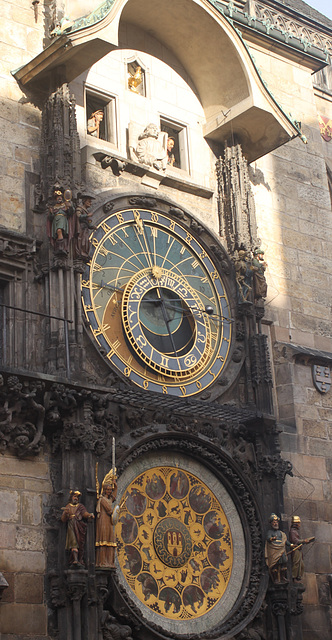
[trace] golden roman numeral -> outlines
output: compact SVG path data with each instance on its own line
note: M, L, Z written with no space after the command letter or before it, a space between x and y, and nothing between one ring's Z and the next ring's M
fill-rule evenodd
M110 231L111 231L111 227L108 227L110 226L106 223L104 221L101 225L101 227L104 231L106 233Z
M98 329L94 329L93 332L94 337L96 337L102 334L110 328L110 325L106 324L105 325L101 325Z

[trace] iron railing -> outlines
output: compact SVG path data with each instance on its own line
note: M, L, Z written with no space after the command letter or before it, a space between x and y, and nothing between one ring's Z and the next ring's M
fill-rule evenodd
M5 367L7 363L7 346L8 342L7 329L7 311L8 309L42 317L49 319L52 319L60 321L64 323L64 337L65 349L66 371L67 378L70 379L70 362L69 339L69 334L68 325L73 323L73 321L66 318L40 312L28 310L23 308L2 303L0 303L0 307L2 308L2 316L1 339L2 363Z

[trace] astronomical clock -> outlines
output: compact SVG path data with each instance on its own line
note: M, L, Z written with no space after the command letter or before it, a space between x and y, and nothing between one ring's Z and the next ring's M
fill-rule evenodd
M93 252L82 281L82 291L84 310L93 338L111 366L134 384L146 390L182 397L195 395L214 383L225 367L229 356L232 333L232 320L228 293L219 270L205 243L178 218L157 209L128 207L119 210L103 218L92 235Z
M130 389L137 408L124 407L121 395L121 431L116 438L119 458L118 499L121 509L114 533L117 549L111 609L117 610L126 604L129 619L132 612L143 627L137 638L172 637L217 637L242 624L257 596L258 575L253 573L247 550L252 548L250 528L257 530L256 507L243 477L228 454L212 444L217 439L222 407L203 402L216 388L219 394L234 381L236 341L234 323L236 303L229 260L221 245L190 214L159 198L118 196L105 204L92 232L90 259L82 276L82 300L89 336L105 362ZM256 553L261 554L261 541L256 537ZM216 412L215 426L205 427ZM186 406L190 415L180 418ZM235 420L243 419L240 411ZM193 422L200 425L195 431Z

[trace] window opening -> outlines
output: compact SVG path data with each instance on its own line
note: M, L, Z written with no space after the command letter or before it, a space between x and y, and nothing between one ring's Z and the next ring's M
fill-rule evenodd
M168 166L182 169L189 171L187 141L187 129L183 126L162 118L160 120L160 128L162 132L166 132L168 136L167 145L167 157L168 155L167 164Z
M104 96L96 92L86 91L86 106L87 128L87 134L95 138L98 138L116 144L116 132L115 109L115 98Z

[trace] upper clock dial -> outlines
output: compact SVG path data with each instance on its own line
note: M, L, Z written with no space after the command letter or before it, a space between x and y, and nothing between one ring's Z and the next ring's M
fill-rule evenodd
M95 339L103 349L109 361L136 384L143 388L179 396L192 395L209 386L217 377L225 364L230 347L231 329L229 304L218 271L204 248L183 226L166 215L149 210L127 209L111 215L99 225L92 238L94 251L82 281L83 305Z

